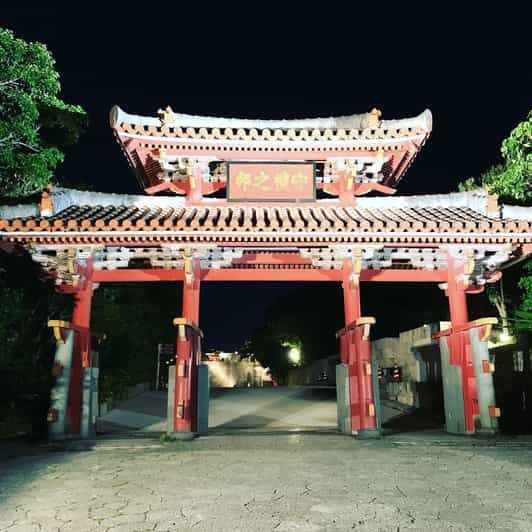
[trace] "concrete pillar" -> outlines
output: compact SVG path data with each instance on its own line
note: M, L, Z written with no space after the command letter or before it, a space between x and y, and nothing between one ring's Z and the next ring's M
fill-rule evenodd
M462 372L460 364L451 364L451 354L449 346L449 336L444 337L440 337L440 347L442 374L442 378L446 431L453 434L466 434L464 402L462 387Z
M81 428L82 405L83 395L83 369L90 367L90 322L93 288L91 280L87 279L83 289L74 293L74 304L72 316L72 327L74 331L74 343L73 347L67 409L68 431L72 435L80 434Z
M68 424L67 415L68 397L70 382L72 356L74 341L74 331L70 329L64 329L64 340L58 343L54 359L54 368L56 368L56 379L51 391L50 412L53 418L49 419L48 430L49 439L53 441L65 439L68 434Z
M490 362L487 337L482 327L476 327L469 330L469 337L471 348L471 353L476 383L478 407L478 416L475 420L475 432L480 434L491 435L497 432L498 428L498 420L499 410L496 406L496 401L493 375L494 367Z
M338 429L341 433L348 434L352 434L351 425L351 404L349 386L349 367L346 363L341 363L336 366L336 386L337 408L337 419Z
M448 281L445 288L448 297L451 322L451 328L434 335L440 339L440 349L442 360L442 374L446 427L448 432L460 434L493 433L497 428L497 419L493 419L496 409L493 382L485 332L497 320L490 318L470 322L467 307L467 290L477 293L482 292L482 288L468 286L468 276L473 272L474 264L472 257L465 256L457 259L449 252L448 259Z
M83 387L82 410L80 434L81 438L94 438L96 435L96 422L98 402L98 387L99 367L88 367L83 369Z
M487 340L491 326L498 321L494 318L486 318L477 320L437 333L434 337L439 337L442 362L442 375L446 424L447 432L461 434L492 434L497 431L499 410L496 405L493 377L493 367L489 359ZM456 352L465 358L456 359Z
M197 368L197 428L197 435L208 435L209 408L209 397L210 393L209 382L209 367L205 364L199 364Z

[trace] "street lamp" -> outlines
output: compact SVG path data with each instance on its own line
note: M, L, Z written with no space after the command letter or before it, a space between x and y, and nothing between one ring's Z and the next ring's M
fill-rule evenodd
M292 347L288 352L288 358L292 364L296 365L300 363L301 359L301 353L300 349L296 347Z

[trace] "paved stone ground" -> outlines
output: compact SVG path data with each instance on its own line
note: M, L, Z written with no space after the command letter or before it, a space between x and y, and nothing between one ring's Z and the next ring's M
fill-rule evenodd
M332 387L303 386L260 388L241 388L211 389L211 396L209 404L209 430L216 431L237 428L270 429L274 430L296 428L331 429L337 426L336 388ZM111 423L116 427L125 427L147 432L166 431L167 392L149 391L122 403L98 420L103 425ZM403 413L384 404L382 408L382 420L386 421Z
M532 447L530 443L507 442L502 445L433 433L396 435L378 441L360 440L334 433L277 433L240 431L233 434L213 435L190 442L162 443L159 439L146 437L100 438L86 450L49 452L0 462L0 530L12 532L51 531L232 531L405 531L481 530L532 531Z

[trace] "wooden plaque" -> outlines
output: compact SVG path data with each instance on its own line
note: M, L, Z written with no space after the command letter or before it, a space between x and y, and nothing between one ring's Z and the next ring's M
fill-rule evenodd
M229 201L273 201L302 202L315 201L315 189L314 164L305 162L289 163L281 162L277 163L243 162L229 162L227 177L227 197Z

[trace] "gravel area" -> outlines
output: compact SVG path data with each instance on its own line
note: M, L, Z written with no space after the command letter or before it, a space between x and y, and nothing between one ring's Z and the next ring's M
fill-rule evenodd
M478 531L532 531L532 447L530 443L506 442L499 445L440 434L418 433L365 441L329 432L302 433L250 432L240 431L233 434L213 435L190 442L164 443L154 437L101 438L85 446L28 456L0 462L0 530L14 532L47 531L170 531L183 530L206 531L319 531L323 530L390 531Z

